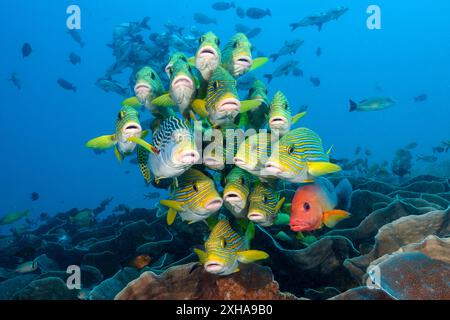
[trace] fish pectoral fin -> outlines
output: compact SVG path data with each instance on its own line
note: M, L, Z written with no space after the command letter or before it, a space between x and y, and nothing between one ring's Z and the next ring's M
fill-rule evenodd
M202 265L203 264L206 262L207 256L206 252L200 249L194 248L193 250L197 255L199 257L199 261Z
M250 263L255 261L267 259L270 256L266 252L258 250L247 250L238 253L238 261L242 262L243 263Z
M239 267L238 269L237 267L233 273L236 273L240 271Z
M159 150L155 147L144 140L140 138L135 137L131 137L127 140L133 142L150 152L154 154L159 154Z
M157 106L164 107L171 107L176 106L176 102L174 102L171 98L169 93L166 93L152 100L152 104Z
M342 170L341 167L335 164L328 162L307 162L307 165L308 173L312 175L313 176L320 176L328 174L337 172Z
M184 203L173 200L160 200L160 204L166 207L171 208L179 212L179 211L183 211L183 207Z
M332 228L340 221L350 217L351 215L350 213L343 210L332 210L323 213L323 222L327 227Z
M303 112L299 113L294 116L293 115L292 122L294 125L297 122L306 115L307 112Z
M242 102L241 100L240 113L244 113L259 107L262 103L261 101L257 100L243 100Z
M274 223L276 225L289 225L290 219L290 215L285 213L279 213L276 218L276 219Z
M117 145L114 150L116 158L117 158L119 162L122 162L124 157L123 156L120 152L118 148L117 149Z
M195 66L196 62L196 57L194 56L191 57L187 59L189 60L187 60L190 65Z
M277 213L281 208L286 199L284 198L286 197L284 197L280 199L276 206L274 210L275 210L275 213Z
M130 97L122 102L122 106L127 106L137 108L141 106L143 106L137 97Z
M202 99L194 99L191 105L192 105L192 108L196 114L200 116L202 118L206 118L208 117L208 113L206 109L206 101Z
M117 142L116 137L113 133L113 135L106 135L102 136L92 139L86 143L86 147L94 149L108 149L114 147Z
M251 69L250 67L249 71L253 71L261 67L266 64L269 60L269 58L265 57L259 57L254 59L253 58Z
M177 211L175 209L171 208L169 208L167 215L167 223L169 226L173 224L175 220L177 213Z

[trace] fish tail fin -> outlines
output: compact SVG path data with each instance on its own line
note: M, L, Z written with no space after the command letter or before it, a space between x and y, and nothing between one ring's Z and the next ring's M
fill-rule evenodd
M320 32L322 29L323 24L321 23L320 23L316 26L318 26L318 31Z
M298 28L298 24L296 23L291 23L290 26L291 27L291 31L293 31L297 29Z
M351 112L356 111L357 107L357 103L350 99L349 101L350 105L350 109L349 111Z
M264 78L267 78L268 83L272 83L271 82L273 78L274 77L270 74L266 74L265 73Z
M278 54L274 54L270 55L270 57L274 63L275 62L276 62L279 56Z
M332 228L340 221L350 217L351 216L348 212L341 210L332 210L323 213L323 222L327 227Z
M335 188L338 201L338 207L343 209L343 210L347 211L350 209L351 205L351 200L353 189L351 184L349 180L345 178L345 179L341 180Z

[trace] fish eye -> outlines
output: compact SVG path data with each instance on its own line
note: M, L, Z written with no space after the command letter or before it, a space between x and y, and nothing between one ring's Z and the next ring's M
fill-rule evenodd
M199 44L202 44L204 42L205 38L204 36L201 36L199 40Z
M295 147L294 146L290 146L288 149L288 154L292 155L294 153L295 149Z
M262 198L263 203L267 203L268 201L267 195L266 197L265 194Z
M198 187L196 183L194 183L192 189L193 187L194 192L198 192Z
M289 104L287 103L285 103L284 106L285 109L289 109Z
M242 176L239 181L240 184L243 185L245 184L245 180Z
M125 115L125 112L124 111L120 111L118 115L119 120L120 119L123 119Z
M249 91L249 95L253 95L254 91L255 93L255 88L251 88Z
M225 248L227 245L227 243L225 239L223 237L221 240L221 244L220 242L222 248Z
M154 73L152 71L151 74L151 79L154 80L155 80L156 77Z
M188 66L188 69L190 73L192 73L192 69L191 66Z
M183 56L182 55L181 59L183 62L187 62L187 58Z
M220 46L221 42L219 38L216 38L215 43L216 41L217 46Z
M237 41L235 43L234 41L233 48L238 48L239 44Z
M173 68L174 67L170 66L166 68L166 72L168 73L171 78L173 73Z
M268 94L268 90L266 88L264 91L266 95Z
M307 202L306 201L303 205L303 209L306 211L309 211L311 208L309 203Z

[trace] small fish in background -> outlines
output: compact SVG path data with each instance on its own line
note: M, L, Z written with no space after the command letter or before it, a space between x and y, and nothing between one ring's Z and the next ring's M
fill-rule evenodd
M450 140L448 141L443 141L442 144L445 148L445 152L448 152L450 148Z
M316 87L319 87L321 83L321 82L320 78L311 76L310 78L310 82Z
M79 212L73 216L70 216L68 220L69 220L70 223L80 227L84 227L91 226L95 221L95 215L93 211L91 210L86 210Z
M12 224L16 222L21 220L26 217L29 216L30 210L27 209L27 210L16 212L10 213L0 218L0 225L7 225Z
M224 276L232 274L240 271L239 266L240 263L250 263L255 261L267 259L269 256L266 252L257 250L249 250L250 243L254 236L254 223L248 224L244 237L233 230L228 220L220 220L214 227L204 245L206 251L196 248L193 250L199 256L199 262L207 272L218 275Z
M388 97L377 97L373 98L365 99L357 103L352 100L350 100L350 112L359 111L377 111L386 109L391 107L395 105L395 101Z
M246 10L241 7L237 7L236 9L236 13L238 17L242 19L245 18L246 14L245 11Z
M32 52L33 51L31 45L28 43L24 43L22 47L22 57L25 58L29 56Z
M304 44L304 40L300 40L298 39L290 42L286 40L283 46L283 47L279 49L277 53L273 54L270 55L270 60L271 58L274 63L281 56L290 55L295 54L300 47Z
M319 47L317 48L315 53L317 57L320 57L322 55L322 51L321 47Z
M419 95L415 97L414 97L413 101L414 99L414 103L419 103L424 102L428 99L428 95L426 94L423 94Z
M72 38L75 42L79 44L81 48L83 48L85 44L81 37L80 33L75 29L72 29L68 31L68 33Z
M235 4L234 2L230 2L218 1L220 2L215 2L212 6L213 9L217 11L224 11L228 10L232 8L235 8Z
M35 192L32 192L30 198L31 196L31 199L33 202L39 200L40 196L39 193Z
M418 161L426 162L429 163L433 163L437 161L439 159L435 156L431 155L428 156L424 155L416 155Z
M144 198L146 200L151 200L160 198L160 193L158 192L150 192L146 194L145 193Z
M124 172L126 175L130 175L131 171L129 170L127 170Z
M337 7L337 8L329 10L325 12L321 12L315 13L305 17L298 22L290 23L291 31L293 31L300 27L317 26L320 33L324 24L329 22L333 20L338 20L338 18L347 12L349 8L343 7Z
M241 23L235 25L235 31L238 33L242 33L247 34L252 28L243 24L239 24Z
M287 76L296 69L300 61L290 60L278 66L272 74L264 74L264 77L267 78L268 83L270 83L273 79L274 78L278 77Z
M255 28L254 28L247 32L246 34L249 39L253 38L257 36L262 32L262 28L257 27Z
M36 260L32 260L34 261L29 261L22 264L16 267L15 272L23 274L24 273L30 273L36 271L38 268L38 264Z
M372 155L372 151L368 149L365 150L365 155L369 157L370 156Z
M12 74L11 72L11 75L9 79L13 84L14 86L20 90L22 89L21 82L21 81L18 76L14 71Z
M105 154L106 152L106 150L97 149L93 149L94 154L98 155Z
M60 78L57 80L57 84L64 89L67 90L76 92L77 88L71 83L64 79Z
M216 24L217 26L217 19L210 18L210 17L202 13L195 13L194 15L194 19L197 23L205 25L212 24Z
M294 76L299 77L303 77L304 75L303 69L302 71L300 68L294 68L293 73Z
M81 63L81 57L78 55L72 52L71 54L70 52L69 59L70 63L72 63L74 65Z
M111 79L105 78L101 78L96 81L95 85L102 89L103 91L108 92L113 92L121 96L125 97L129 97L130 93L130 89L123 86L118 82Z
M143 254L145 255L140 255L136 257L130 261L129 266L137 269L140 270L147 266L151 263L152 259L149 255L147 255Z
M434 153L441 153L446 152L446 147L442 145L437 145L439 146L432 147L433 154Z
M261 19L267 16L271 16L271 12L270 9L263 9L252 7L253 8L248 8L246 11L246 16L253 19Z
M312 231L322 228L323 225L332 228L340 221L351 216L347 211L350 206L350 201L352 193L352 187L350 183L347 179L342 180L336 187L328 180L324 178L317 178L314 183L299 187L296 192L292 201L292 205L290 223L291 230L295 232ZM343 210L336 209L339 203L343 205Z
M185 27L182 27L178 26L169 20L164 25L165 28L167 29L168 33L172 34L176 34L182 36L184 28Z
M414 149L418 147L418 143L416 142L412 142L408 144L404 147L404 148L408 150L410 150Z
M43 213L40 213L39 218L40 220L45 221L49 219L49 214L45 212L41 212Z

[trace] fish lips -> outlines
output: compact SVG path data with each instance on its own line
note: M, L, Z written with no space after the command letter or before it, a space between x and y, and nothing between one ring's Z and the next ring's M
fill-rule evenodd
M274 162L273 162L270 161L265 164L265 168L263 170L264 175L269 175L278 176L282 174L283 172L282 168L277 164Z
M216 110L218 114L221 118L224 117L236 117L240 110L240 101L236 98L227 98L222 100L217 104Z
M220 262L212 260L210 261L206 261L204 265L205 270L210 273L215 274L219 274L223 272L225 268L224 264Z
M145 83L139 83L135 85L134 89L135 95L139 100L142 103L144 103L150 95L152 90L150 85Z
M225 165L224 162L212 157L205 156L203 160L204 165L211 169L216 170L220 170L224 169Z
M275 117L270 118L269 123L270 128L273 129L280 130L287 129L287 128L289 125L288 121L286 118L277 116Z
M204 46L198 51L197 55L197 59L209 59L218 58L218 54L216 50L216 49L211 46Z
M192 150L186 150L181 152L177 155L175 157L175 162L176 164L185 165L192 165L196 163L199 159L200 157L199 152L194 149L190 149Z
M217 212L221 208L223 204L223 200L220 198L218 197L211 200L206 203L205 208L208 212L213 213Z
M245 73L251 68L252 64L252 58L249 56L239 56L241 57L236 57L233 62L234 66L234 70L233 74L234 76L238 76L243 74Z
M290 229L295 232L312 231L314 230L314 226L313 228L310 224L298 222L294 222L290 223Z
M268 219L263 213L255 211L252 211L250 210L247 215L247 217L249 220L254 222L262 226L270 226L271 224Z
M128 122L122 129L122 134L126 139L132 137L140 137L142 133L142 128L140 124L136 122Z
M185 75L180 75L175 77L171 84L172 89L175 90L186 87L192 89L194 88L194 84L192 80L192 79Z

